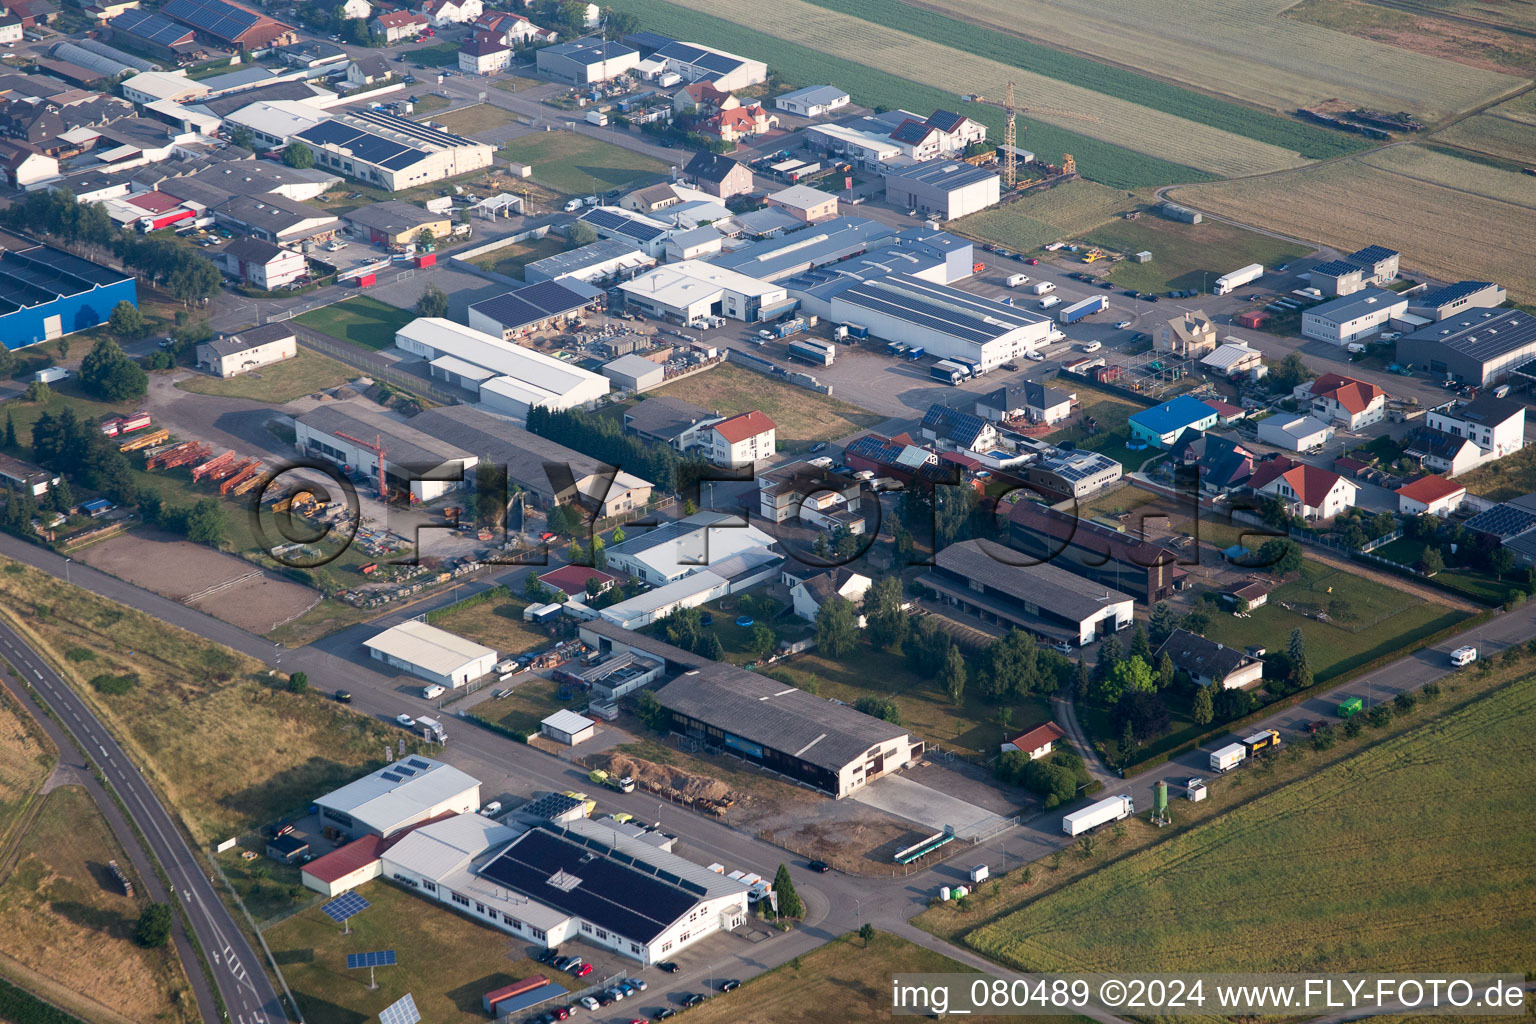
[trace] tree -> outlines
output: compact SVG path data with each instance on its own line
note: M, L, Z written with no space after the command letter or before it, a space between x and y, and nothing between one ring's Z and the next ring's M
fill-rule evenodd
M218 292L222 279L217 267L205 257L189 250L185 261L179 264L167 277L166 286L176 298L186 303L208 299Z
M1153 657L1153 651L1146 630L1138 623L1134 632L1129 649L1130 656L1139 657L1150 663Z
M1506 547L1500 546L1490 554L1490 567L1497 577L1501 579L1514 568L1515 562L1513 553Z
M417 247L423 250L430 250L435 247L436 237L435 233L429 228L422 228L415 236L414 241Z
M833 596L823 603L816 615L816 646L829 657L840 659L852 650L858 639L858 627L856 614L853 605L844 598Z
M1288 654L1291 669L1289 682L1292 690L1300 690L1312 686L1313 676L1306 649L1306 642L1302 630L1298 627L1293 629L1289 639Z
M871 586L864 599L864 609L869 637L874 646L896 651L900 650L909 633L910 621L903 607L901 583L898 577L888 575Z
M65 513L76 504L67 478L60 476L58 484L50 489L48 494L51 506L56 512Z
M642 690L636 701L635 713L639 719L652 729L659 732L666 731L670 720L670 714L661 704L652 690Z
M101 337L83 361L80 373L82 384L87 391L101 400L113 402L142 397L147 391L147 376L141 368L129 359L115 340Z
M207 497L196 502L188 513L186 525L187 538L191 541L217 547L223 543L227 534L227 521L223 507L215 498Z
M0 378L9 378L15 371L17 359L14 353L9 348L0 343Z
M773 628L766 623L756 622L752 628L748 642L748 649L756 658L761 659L772 653L777 643L777 638Z
M569 503L561 503L550 509L547 514L546 519L548 530L559 535L572 535L581 527L581 515Z
M859 936L863 941L867 947L874 937L875 933L875 929L871 923L865 922L860 927L858 932Z
M1438 548L1432 545L1426 545L1421 556L1421 562L1427 575L1434 575L1442 571L1445 567L1444 560Z
M1038 686L1038 648L1033 636L1021 630L1013 629L988 647L982 680L983 694L994 700L1023 697L1035 691Z
M303 671L298 671L290 674L287 687L290 693L301 694L308 692L309 686L307 673Z
M1006 705L998 709L997 719L1001 730L1005 736L1009 733L1013 714L1013 708Z
M1258 554L1259 565L1266 568L1271 574L1279 576L1299 571L1303 562L1303 556L1299 545L1294 541L1283 538L1276 538L1265 542L1260 548Z
M1115 708L1116 716L1122 723L1130 726L1138 742L1143 742L1154 738L1167 730L1170 720L1168 708L1159 694L1140 691L1128 691Z
M576 221L571 224L567 231L567 236L573 247L579 247L588 245L598 240L598 233L592 225L582 221Z
M153 903L141 912L135 928L135 940L141 945L147 948L160 948L165 946L170 939L172 927L172 912L169 904Z
M1163 690L1171 685L1175 676L1175 667L1169 654L1165 651L1159 660L1157 672L1158 682L1158 689Z
M893 699L871 696L857 698L853 706L858 711L894 724L900 724L901 720L900 708Z
M254 136L248 127L242 125L229 128L231 144L247 150L254 150Z
M50 402L52 397L52 390L46 382L33 380L29 382L24 393L24 398L27 402L35 404L46 404Z
M446 293L435 284L429 283L415 304L415 311L417 316L442 318L447 316L449 311L449 299Z
M1214 717L1214 703L1210 686L1199 686L1194 696L1192 710L1192 719L1197 725L1204 726L1210 724Z
M314 153L305 143L295 141L290 143L285 149L282 155L282 161L286 166L296 169L308 169L314 167Z
M777 908L780 915L792 918L799 918L803 916L804 908L801 900L797 893L786 864L780 863L772 886L777 898Z
M1149 618L1148 631L1151 644L1155 646L1161 646L1178 626L1178 614L1165 602L1159 602L1154 608Z
M1119 760L1123 764L1127 762L1138 745L1133 725L1127 719L1123 724L1122 730L1118 745Z
M951 642L948 636L932 616L924 616L918 620L911 641L906 646L906 653L915 673L921 677L931 677L937 673L943 662L945 651Z
M17 436L13 416L8 409L3 439L3 444L5 449L10 450L15 450L18 446Z
M122 340L133 340L143 336L146 331L146 327L142 314L137 306L127 300L122 300L114 308L108 320L108 328ZM67 358L67 354L63 350L63 339L61 339L61 359Z
M966 684L966 669L963 657L957 647L951 643L946 653L943 667L940 672L939 681L944 691L955 706L960 706L963 702L964 689Z
M1100 644L1098 659L1095 668L1095 680L1102 680L1108 673L1113 666L1121 660L1121 648L1117 637L1112 632Z
M1073 695L1075 700L1082 701L1087 699L1091 680L1091 675L1081 654L1077 660L1074 676L1074 682Z

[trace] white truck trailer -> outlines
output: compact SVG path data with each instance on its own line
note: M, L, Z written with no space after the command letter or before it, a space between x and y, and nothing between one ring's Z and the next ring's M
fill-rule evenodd
M1213 290L1213 294L1218 296L1228 294L1237 288L1257 280L1264 274L1264 267L1260 264L1251 264L1238 270L1219 277Z
M1069 836L1077 836L1108 822L1125 819L1135 812L1132 798L1128 795L1119 795L1102 800L1080 810L1064 816L1063 821L1063 832Z
M1221 772L1227 771L1235 767L1247 757L1247 748L1241 743L1231 743L1211 753L1209 762L1211 770Z

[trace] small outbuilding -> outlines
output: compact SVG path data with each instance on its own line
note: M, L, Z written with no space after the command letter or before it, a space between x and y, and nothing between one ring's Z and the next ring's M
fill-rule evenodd
M270 858L286 864L294 864L301 860L309 851L310 844L296 835L291 833L271 839L267 844L266 854Z
M662 365L637 355L622 355L602 367L602 374L610 380L615 387L633 392L637 394L661 386L665 381L665 369Z
M541 734L561 743L573 746L590 739L595 735L596 723L589 719L568 709L561 709L541 721L540 728Z

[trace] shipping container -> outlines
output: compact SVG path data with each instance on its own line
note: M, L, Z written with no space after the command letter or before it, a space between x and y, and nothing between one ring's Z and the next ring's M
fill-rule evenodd
M830 347L807 340L798 340L790 343L787 348L786 355L789 359L818 366L829 366L834 364L835 352Z
M372 273L368 273L360 276L356 279L358 288L364 288L373 286L376 282L376 274Z
M1276 748L1280 746L1282 741L1280 735L1275 729L1261 731L1244 738L1242 742L1248 756L1252 756L1265 749Z
M1240 743L1232 743L1211 753L1209 761L1211 770L1224 772L1238 765L1247 755L1246 748Z
M1082 300L1065 307L1057 315L1058 321L1063 324L1071 324L1108 308L1108 301L1105 296L1099 295Z
M585 121L590 124L600 127L604 127L608 126L609 120L607 114L599 111L589 111L585 116Z
M1264 274L1263 266L1259 264L1251 264L1243 268L1219 277L1213 290L1213 294L1218 296L1227 294L1239 287L1257 280Z
M417 256L415 263L418 268L426 268L435 266L437 262L437 257L435 253L426 253Z
M1337 707L1337 715L1341 718L1348 718L1363 709L1363 700L1359 697L1350 697L1339 703Z
M1128 795L1119 795L1099 801L1083 809L1064 816L1063 821L1063 832L1069 836L1077 836L1106 823L1127 818L1134 812L1133 799Z

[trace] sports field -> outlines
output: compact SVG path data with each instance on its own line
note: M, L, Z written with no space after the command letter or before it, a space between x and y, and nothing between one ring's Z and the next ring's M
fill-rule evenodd
M1536 831L1527 826L1536 810L1536 792L1513 766L1536 758L1536 679L1528 677L1474 704L1370 748L1163 843L1118 862L972 933L965 941L978 952L1020 969L1090 971L1163 969L1169 963L1199 963L1204 970L1285 971L1451 970L1526 971L1536 952L1536 918L1527 912L1536 894Z

